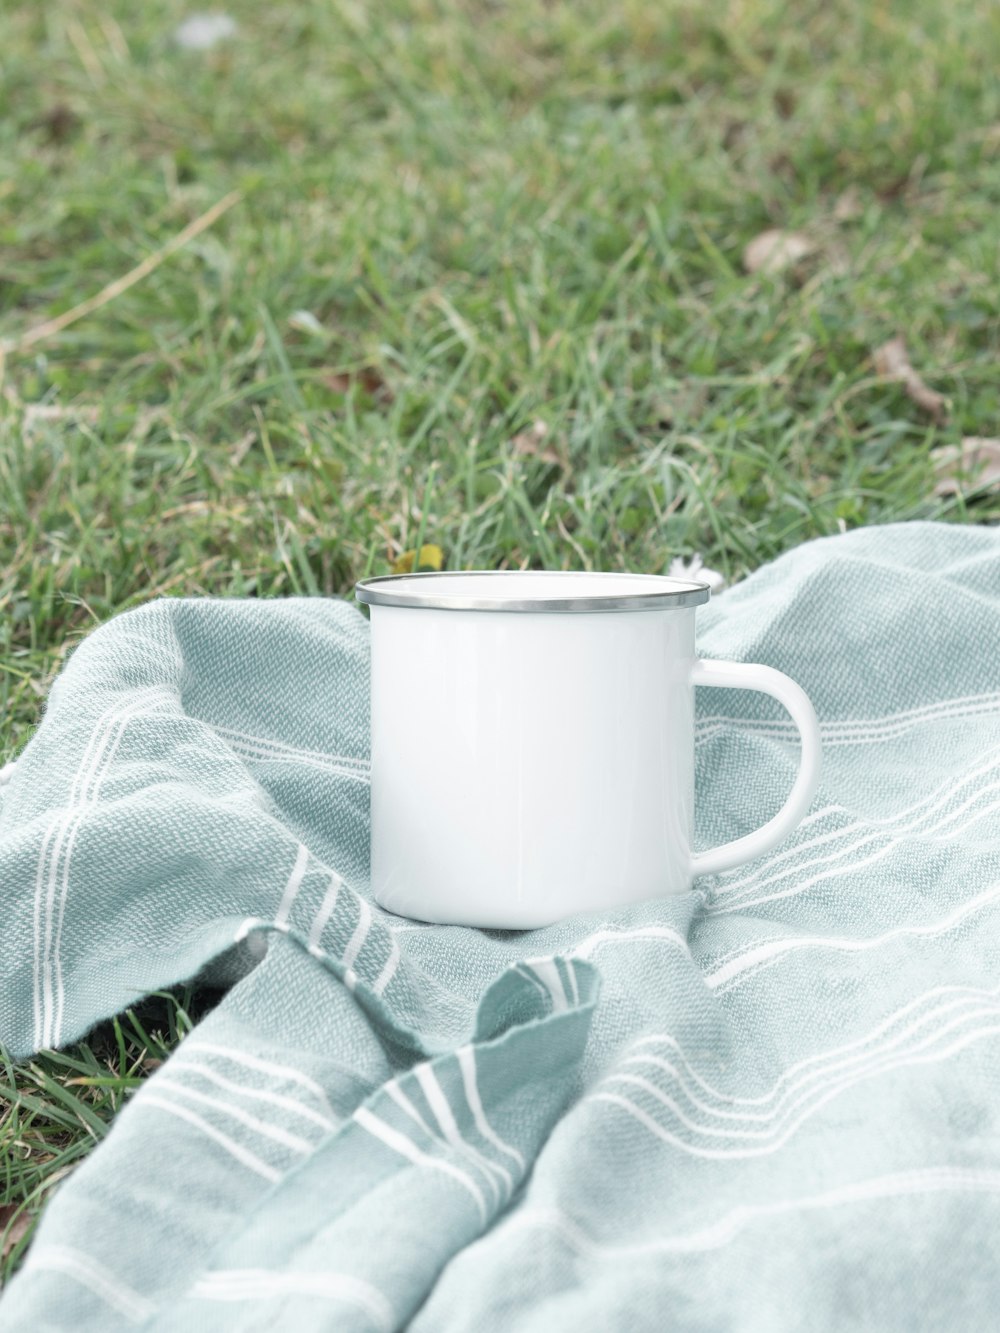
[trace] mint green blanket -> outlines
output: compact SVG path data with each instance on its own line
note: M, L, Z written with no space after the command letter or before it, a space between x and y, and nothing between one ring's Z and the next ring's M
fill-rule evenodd
M0 1298L3 1333L49 1330L559 1330L820 1330L996 1327L1000 1275L1000 532L914 523L814 542L778 560L699 611L699 651L772 664L800 681L816 703L825 743L822 790L796 835L756 864L699 882L690 894L524 934L421 925L387 915L368 899L368 634L364 618L344 601L158 601L111 621L75 650L5 788L0 813L0 1037L17 1057L70 1042L144 995L205 972L231 980L226 996L127 1104L107 1138L53 1196L21 1271ZM704 692L697 727L698 839L706 845L741 836L778 808L797 767L794 730L776 707L756 695Z

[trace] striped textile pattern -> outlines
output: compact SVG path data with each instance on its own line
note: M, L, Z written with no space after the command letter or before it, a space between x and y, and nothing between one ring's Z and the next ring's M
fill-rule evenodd
M53 1194L22 1268L0 1297L3 1333L50 1328L180 1330L612 1330L980 1329L994 1326L1000 1289L1000 578L1000 531L919 523L864 530L807 544L764 568L699 611L699 652L787 670L814 699L824 736L824 776L814 805L794 836L755 863L698 881L689 893L524 934L437 927L389 916L368 898L368 641L366 620L342 600L157 601L113 619L78 646L53 688L39 728L0 789L0 1038L15 1058L71 1043L142 996L196 976L227 987L219 1003L125 1105L109 1135ZM715 689L697 701L697 842L707 846L746 834L777 809L796 772L795 732L773 700Z

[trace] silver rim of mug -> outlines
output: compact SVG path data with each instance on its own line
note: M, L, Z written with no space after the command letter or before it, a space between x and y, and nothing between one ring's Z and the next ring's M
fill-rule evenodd
M462 571L435 571L379 576L362 580L355 585L356 599L363 604L428 609L512 612L617 612L689 608L709 601L710 589L707 584L658 575L606 572L572 571L466 570ZM446 589L447 582L473 576L478 578L530 580L534 576L550 579L602 579L648 581L648 589L634 593L561 597L550 596L514 598L449 594ZM426 585L415 588L414 583Z

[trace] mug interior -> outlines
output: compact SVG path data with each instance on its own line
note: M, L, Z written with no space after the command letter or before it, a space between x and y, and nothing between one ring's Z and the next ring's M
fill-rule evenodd
M433 573L427 583L420 583L426 575L403 575L392 585L400 592L430 592L429 581L434 581L439 592L456 596L490 597L499 601L529 599L648 595L653 592L696 588L698 584L652 575L608 572L535 571L455 572Z
M694 606L708 600L709 590L707 584L665 576L623 572L559 571L501 571L446 571L386 576L364 580L357 585L358 600L369 604L491 610L634 610Z

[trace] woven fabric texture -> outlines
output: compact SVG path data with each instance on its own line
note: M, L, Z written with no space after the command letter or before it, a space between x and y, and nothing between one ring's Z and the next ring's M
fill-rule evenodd
M699 653L775 665L805 686L820 716L825 759L820 793L796 834L756 863L697 882L690 893L522 934L425 925L386 915L368 897L368 624L344 601L157 601L112 620L78 646L53 688L40 725L0 793L0 1038L15 1057L68 1044L149 993L198 976L226 982L225 996L126 1104L107 1137L53 1195L21 1271L0 1298L3 1333L55 1330L485 1330L817 1330L993 1327L1000 1282L1000 531L911 523L806 544L761 570L699 611ZM697 701L697 843L710 846L757 828L783 801L798 764L794 729L772 700L712 689Z

